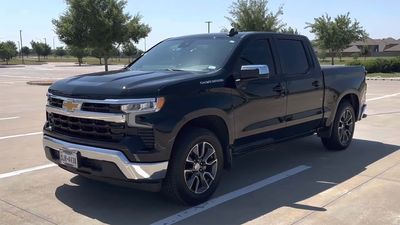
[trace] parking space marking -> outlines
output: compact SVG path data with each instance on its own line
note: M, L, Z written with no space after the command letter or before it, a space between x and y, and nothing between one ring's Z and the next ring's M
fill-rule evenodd
M0 174L0 179L2 179L19 175L30 172L38 170L40 170L52 167L57 166L57 164L52 163L50 164L49 164L33 167L25 169L15 171L6 173Z
M0 118L0 121L7 120L17 119L21 117L7 117L5 118Z
M0 140L8 139L13 138L28 136L37 135L44 133L42 132L34 132L30 133L21 134L6 136L0 137Z
M400 95L400 93L393 93L395 94L386 95L379 97L368 99L366 100L367 102L372 101L378 100L386 98L393 97Z
M64 78L50 77L44 77L28 76L22 76L6 75L0 75L0 77L16 78L25 79L62 79Z
M300 165L300 166L290 169L247 186L215 198L201 204L185 210L173 215L155 222L150 225L164 225L173 224L179 222L209 209L216 206L241 196L257 190L272 184L289 177L309 169L312 167L305 165Z

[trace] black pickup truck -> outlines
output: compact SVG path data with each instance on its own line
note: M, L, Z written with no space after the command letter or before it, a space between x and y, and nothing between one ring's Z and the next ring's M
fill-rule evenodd
M327 67L321 68L309 40L303 36L261 32L233 32L228 33L194 35L167 39L159 43L123 70L80 75L55 82L49 89L43 140L46 157L64 169L82 176L114 183L120 183L151 191L164 191L168 196L187 204L197 204L207 200L214 193L221 178L222 170L231 167L233 157L279 141L316 134L321 137L323 145L330 150L344 150L350 145L356 122L365 116L366 72L363 67Z

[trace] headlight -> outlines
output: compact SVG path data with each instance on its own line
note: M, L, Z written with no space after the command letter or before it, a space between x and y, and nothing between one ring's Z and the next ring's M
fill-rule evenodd
M123 105L121 106L121 110L127 113L136 112L144 112L142 113L149 112L156 112L160 110L164 104L165 100L163 97L159 97L161 98L157 98L140 102Z
M165 102L165 98L163 97L158 97L160 98L148 99L134 103L126 104L121 106L121 110L127 113L128 122L128 126L135 127L149 127L148 125L142 124L137 124L136 121L136 117L137 115L149 113L156 112L160 111L163 106Z

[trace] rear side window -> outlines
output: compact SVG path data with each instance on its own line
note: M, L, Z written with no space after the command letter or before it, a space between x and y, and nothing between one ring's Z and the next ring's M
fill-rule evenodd
M288 75L297 74L303 74L307 72L309 68L309 64L305 50L303 44L300 40L291 40L277 39L277 47L282 67L283 73Z
M274 74L275 69L274 64L273 58L268 40L255 40L248 43L241 52L237 69L240 70L241 66L244 65L268 65L271 74Z

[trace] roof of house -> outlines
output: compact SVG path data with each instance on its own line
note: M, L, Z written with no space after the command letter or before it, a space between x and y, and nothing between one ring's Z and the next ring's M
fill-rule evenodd
M400 44L399 44L397 45L396 45L387 49L383 50L386 52L400 52Z
M360 53L360 49L356 46L354 45L352 46L351 46L343 50L343 53Z
M388 47L388 45L395 45L400 44L400 38L399 40L389 37L390 38L378 39L367 38L363 41L357 41L350 44L352 46L361 46L365 45L372 46L378 46L379 52L385 51ZM390 49L393 46L389 46Z

